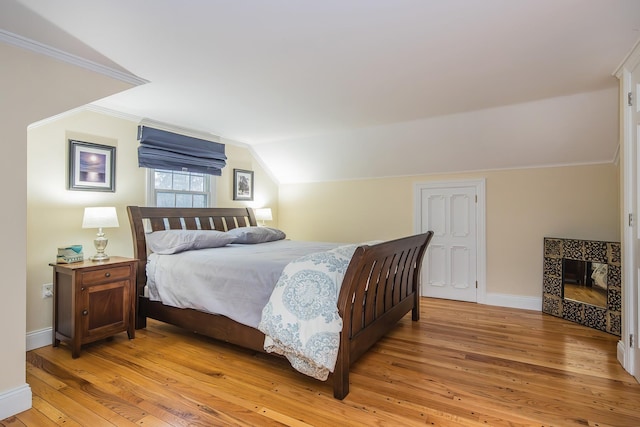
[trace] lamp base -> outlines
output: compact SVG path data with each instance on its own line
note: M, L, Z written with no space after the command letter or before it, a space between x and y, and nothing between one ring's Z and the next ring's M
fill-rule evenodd
M96 262L100 262L109 260L110 258L107 254L103 253L99 253L95 255L91 257L90 256L90 260Z
M97 252L94 256L90 258L92 261L99 262L109 260L109 256L103 252L108 244L108 239L104 237L104 233L100 227L96 238L94 241L94 245L97 251Z

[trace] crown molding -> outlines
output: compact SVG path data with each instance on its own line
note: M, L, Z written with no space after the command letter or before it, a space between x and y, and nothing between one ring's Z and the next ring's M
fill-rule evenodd
M169 123L157 121L152 119L131 114L115 110L94 104L87 104L44 119L33 123L28 126L28 129L33 129L81 112L87 111L133 122L141 125L176 133L183 135L215 142L221 143L221 137L211 133L183 127ZM240 143L234 144L239 145Z
M67 52L22 36L0 29L0 41L17 47L48 56L61 61L67 63L98 73L114 79L122 81L136 86L148 83L149 81L136 76L98 63Z
M138 122L143 119L143 117L136 115L112 109L91 103L80 107L82 110L89 111L110 116L117 118L126 120L134 122Z
M612 74L613 75L620 79L624 70L633 70L640 62L640 37L636 42L632 48Z
M92 104L88 104L81 106L35 122L30 124L27 128L30 129L34 129L54 122L64 118L84 111L88 111L134 122L141 120L141 117L106 108Z
M183 135L215 142L220 142L221 137L212 133L184 127L165 122L155 120L145 117L122 112L94 104L88 104L80 108L83 110L90 111L138 123L138 125L151 127Z

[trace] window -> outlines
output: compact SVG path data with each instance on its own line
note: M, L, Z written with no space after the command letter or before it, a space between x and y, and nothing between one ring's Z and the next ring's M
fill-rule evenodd
M148 191L147 198L150 206L163 207L209 207L215 205L215 184L213 176L206 174L194 172L189 172L154 169L148 169Z

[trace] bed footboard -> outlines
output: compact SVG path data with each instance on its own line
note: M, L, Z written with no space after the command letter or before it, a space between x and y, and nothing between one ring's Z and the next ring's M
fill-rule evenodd
M334 397L342 399L349 393L349 367L354 362L393 327L403 317L411 310L413 321L419 320L420 277L423 258L434 232L430 231L426 233L369 246L361 246L355 252L346 272L338 301L338 311L343 320L343 328L337 361L333 375Z

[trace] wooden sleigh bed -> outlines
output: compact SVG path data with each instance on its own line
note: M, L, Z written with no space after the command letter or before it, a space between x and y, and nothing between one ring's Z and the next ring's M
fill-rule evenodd
M385 242L371 246L365 245L357 248L346 271L338 299L338 310L343 322L336 365L332 377L335 398L342 399L349 393L349 368L356 360L391 329L411 310L414 322L419 319L420 272L423 258L433 232L422 234ZM145 297L144 291L147 282L146 269L148 251L145 238L145 232L174 229L212 229L223 231L239 227L256 226L256 219L252 208L163 208L127 206L133 238L135 258L139 261L136 289L137 300L136 313L136 328L146 328L146 319L151 318L182 327L203 335L265 353L263 348L265 336L261 331L237 322L225 316L169 306Z

